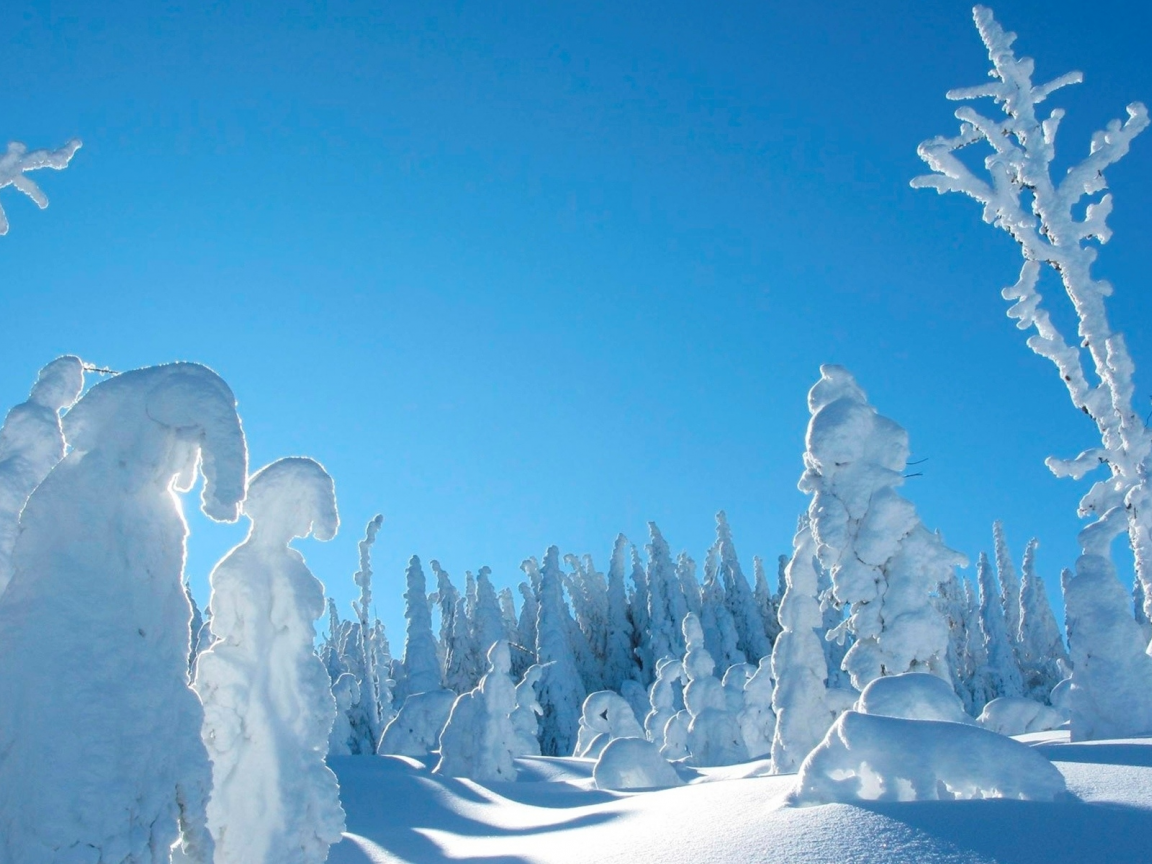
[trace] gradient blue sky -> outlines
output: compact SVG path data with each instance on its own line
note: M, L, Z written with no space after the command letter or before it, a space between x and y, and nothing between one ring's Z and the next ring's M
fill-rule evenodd
M518 562L550 545L593 554L603 568L618 530L641 544L653 518L674 547L701 557L713 538L713 512L727 509L744 563L786 552L804 497L796 490L807 414L804 397L824 361L848 365L879 409L907 427L922 473L904 487L928 525L970 556L990 547L991 520L1002 517L1017 556L1033 534L1050 590L1076 555L1076 504L1086 485L1051 478L1043 457L1073 455L1097 440L1047 362L1029 353L998 295L1020 267L1010 238L982 223L974 201L910 189L921 139L956 129L946 89L982 82L988 65L965 2L560 4L11 2L0 7L0 139L53 147L76 135L86 142L67 172L36 175L53 202L43 214L9 188L0 194L13 228L0 242L0 404L22 401L39 365L66 351L118 370L184 358L209 364L228 380L239 400L255 468L282 455L314 455L335 475L344 527L335 542L298 544L347 615L361 527L377 511L387 517L377 548L377 606L399 650L403 564L411 553L438 559L456 576L487 563L501 585L519 581ZM1078 67L1087 81L1052 100L1070 110L1059 137L1064 155L1085 153L1089 134L1137 99L1152 101L1144 4L1000 2L993 8L1046 78ZM1152 306L1146 273L1152 224L1152 134L1108 174L1118 201L1097 272L1115 281L1112 322L1127 335L1139 369L1152 369ZM208 569L244 530L191 518L189 573L203 602ZM1147 405L1152 384L1142 371L1137 390Z

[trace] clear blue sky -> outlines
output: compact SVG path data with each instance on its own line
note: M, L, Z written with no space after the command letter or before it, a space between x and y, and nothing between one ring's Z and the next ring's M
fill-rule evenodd
M957 128L945 90L982 82L988 65L965 2L534 4L11 2L0 7L0 138L39 147L84 138L71 169L36 175L53 202L43 214L9 188L0 194L13 228L0 242L0 404L22 401L39 365L66 351L118 370L184 358L210 364L233 386L256 467L283 455L314 455L335 475L344 527L335 542L299 546L348 615L357 540L368 517L386 514L377 552L377 605L399 650L403 566L409 554L438 559L456 576L487 563L501 585L519 581L518 562L550 545L593 555L603 568L618 530L641 544L653 518L673 546L701 557L713 538L713 512L727 509L743 560L787 552L798 511L806 393L824 361L849 366L879 409L907 427L923 474L905 485L926 523L969 556L990 547L991 520L1002 517L1017 557L1032 534L1042 539L1039 562L1051 589L1076 555L1076 502L1087 485L1052 479L1042 461L1096 444L1094 428L1072 408L1053 368L1027 350L998 293L1020 267L1009 237L981 223L974 201L910 189L921 139ZM1065 154L1085 153L1089 134L1136 99L1152 101L1145 4L999 2L994 9L1045 78L1078 67L1087 81L1053 99L1070 110L1059 137ZM1152 308L1147 275L1152 219L1152 134L1108 175L1118 200L1097 272L1114 280L1113 324L1126 333L1140 370L1140 404L1152 394ZM211 564L243 531L192 518L189 571L202 602Z

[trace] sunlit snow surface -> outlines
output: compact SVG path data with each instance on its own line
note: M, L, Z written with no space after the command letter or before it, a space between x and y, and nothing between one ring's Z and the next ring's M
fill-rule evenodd
M591 760L531 758L517 760L520 782L482 786L469 781L436 777L414 761L395 758L338 757L329 761L340 778L349 834L331 852L331 864L482 861L491 864L622 862L629 864L723 864L835 862L1031 864L1148 862L1152 827L1152 739L1067 744L1066 732L1020 736L1055 762L1080 801L1049 803L1000 800L785 807L782 802L795 776L755 776L767 762L690 772L687 786L631 795L593 790Z

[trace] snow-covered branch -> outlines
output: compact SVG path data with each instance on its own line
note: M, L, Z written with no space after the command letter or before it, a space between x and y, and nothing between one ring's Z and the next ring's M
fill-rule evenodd
M1114 120L1092 136L1088 155L1057 180L1051 176L1056 137L1064 112L1058 108L1041 117L1036 108L1058 89L1083 81L1080 72L1066 73L1045 84L1033 85L1034 61L1016 57L1012 49L1016 36L1000 27L989 10L977 5L973 15L992 64L991 83L948 91L949 100L993 99L1003 112L1003 118L988 119L966 104L955 112L962 125L957 138L936 137L922 143L917 151L934 173L913 179L912 186L967 194L984 205L984 220L1008 232L1019 244L1025 260L1017 284L1002 290L1019 329L1034 331L1027 344L1034 352L1054 362L1076 408L1091 416L1100 431L1102 445L1071 460L1048 459L1049 468L1059 476L1081 477L1094 467L1108 465L1111 477L1096 483L1081 501L1080 514L1098 518L1081 536L1081 545L1102 548L1127 524L1139 576L1146 589L1152 586L1152 497L1147 489L1152 436L1133 406L1133 365L1122 336L1112 331L1104 306L1112 286L1090 274L1098 249L1085 241L1107 242L1112 234L1106 222L1113 203L1103 173L1128 153L1132 140L1150 124L1147 109L1140 103L1129 104L1125 121ZM1058 273L1079 320L1077 336L1069 339L1053 324L1038 287L1042 264ZM978 176L955 153L981 141L993 150L984 159L985 176Z
M59 149L28 151L26 146L19 142L9 142L7 152L0 156L0 189L10 185L27 195L42 209L48 207L48 198L35 182L27 177L26 173L36 169L49 168L61 170L67 167L76 151L83 145L79 139L72 139ZM0 235L6 235L9 225L3 206L0 206Z

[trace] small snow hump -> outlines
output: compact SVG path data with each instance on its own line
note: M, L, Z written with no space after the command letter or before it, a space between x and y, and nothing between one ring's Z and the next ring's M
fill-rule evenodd
M1064 777L1050 761L1033 749L1014 740L974 725L924 720L909 720L848 711L837 720L822 742L805 759L788 803L800 806L873 800L908 801L1001 798L1040 801L1058 800L1068 795Z
M655 744L641 738L619 738L611 741L602 750L594 768L593 776L597 789L616 791L633 791L681 786L683 782L670 763L663 758Z
M935 675L924 673L906 673L899 675L881 677L871 682L860 695L856 708L860 713L914 720L928 720L972 724L973 720L964 710L960 700L949 683Z

